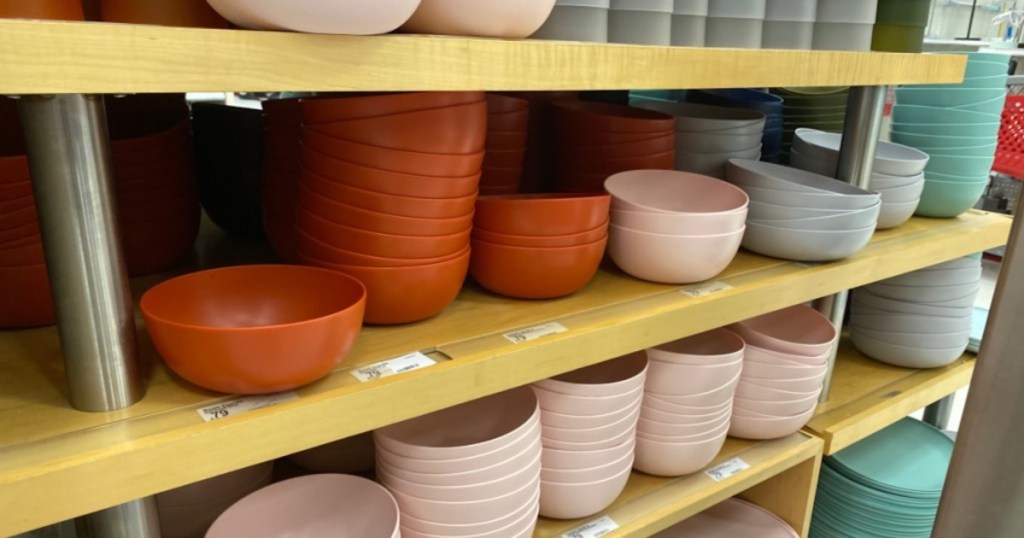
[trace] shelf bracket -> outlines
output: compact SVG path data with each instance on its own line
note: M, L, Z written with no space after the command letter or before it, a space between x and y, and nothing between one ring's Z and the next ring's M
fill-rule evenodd
M850 88L837 174L837 178L862 188L867 188L870 183L874 159L880 134L886 97L888 90L887 86L863 86ZM844 291L819 299L814 303L814 307L828 317L838 331L842 331L849 292ZM819 401L823 402L829 399L832 375L839 348L835 348L828 359L828 371L823 382L823 387Z

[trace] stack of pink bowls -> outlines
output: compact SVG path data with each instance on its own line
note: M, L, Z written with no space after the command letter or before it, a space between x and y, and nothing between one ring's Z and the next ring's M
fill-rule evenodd
M362 281L368 290L366 322L376 324L396 324L418 321L439 314L457 295L467 272L470 256L470 236L486 136L487 108L483 92L435 92L313 99L302 100L303 126L300 162L301 173L296 218L297 250L301 262L342 271Z
M671 115L622 105L594 102L557 102L553 106L556 189L565 192L602 192L605 179L614 174L625 171L652 169L670 170L674 168L675 150L674 119Z
M532 536L539 508L541 462L540 413L536 397L529 387L520 387L380 429L374 432L377 449L377 477L396 497L401 513L401 534L403 538L428 538L456 536L471 536L475 538L524 538Z
M278 257L287 262L297 261L295 250L295 214L298 195L299 157L302 118L300 99L283 99L263 101L264 152L261 192L263 225L268 240Z
M647 359L642 351L553 378L537 382L533 386L540 401L543 445L543 468L541 476L541 516L559 519L574 519L590 516L608 507L621 493L629 478L634 459L635 435L647 370Z
M202 538L218 516L239 500L257 490L270 484L274 474L274 462L270 461L230 472L157 494L156 498L161 530L161 538Z
M769 439L787 436L801 429L812 417L820 394L828 360L838 342L838 333L829 320L819 312L805 305L797 305L729 326L747 343L742 376L734 398L732 425L728 433L735 437L750 439Z
M484 196L478 200L472 237L472 258L469 272L479 284L493 292L511 297L529 299L548 299L572 294L586 285L596 274L604 253L608 237L608 211L610 200L608 195L538 195Z
M612 175L605 183L605 189L612 195L609 240L609 255L624 272L641 279L672 284L692 283L709 279L723 271L737 254L744 234L748 203L748 196L738 187L711 177L685 172L662 170L636 170Z
M50 288L36 212L33 191L27 157L22 155L0 157L0 328L20 328L53 324L55 319Z
M518 193L522 179L528 132L528 122L530 114L529 103L524 99L496 94L486 95L488 110L486 149L480 184L480 195L495 195Z
M110 151L122 245L129 274L135 276L165 271L191 253L198 235L201 213L191 137L189 110L182 94L154 94L105 99L111 140Z
M733 398L743 365L745 349L743 340L723 328L672 342L647 350L650 371L637 432L637 456L635 468L646 473L662 476L679 476L696 472L711 462L721 449L729 429Z
M282 481L263 488L243 498L218 517L206 534L206 538L228 538L270 536L321 536L328 535L339 538L399 538L405 534L399 530L399 510L394 498L387 490L371 480L355 476L340 474L316 474Z

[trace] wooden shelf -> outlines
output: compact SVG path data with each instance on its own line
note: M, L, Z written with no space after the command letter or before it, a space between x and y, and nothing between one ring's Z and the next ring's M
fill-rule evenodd
M814 492L817 464L821 457L822 445L821 440L800 434L795 434L786 438L760 442L729 439L708 469L734 458L740 458L749 468L721 481L716 481L703 472L677 478L663 478L636 472L632 475L624 491L613 505L600 514L577 521L554 520L541 518L534 533L535 538L561 538L563 534L584 524L608 516L620 527L613 535L617 538L649 536L724 500L744 492L805 462L811 462L815 471L812 476L805 476L808 481L805 491ZM803 507L793 506L791 510L781 510L777 506L775 513L786 519L799 532L806 533L813 497L806 499L802 492L794 489L789 492L794 499L798 497L803 501Z
M974 355L966 355L947 367L922 370L897 367L876 361L858 352L848 340L843 340L832 379L832 391L828 401L818 405L815 416L806 427L808 432L825 440L825 455L831 455L969 384L975 365Z
M724 290L704 295L685 288L641 282L611 268L604 270L580 293L560 300L527 302L505 299L468 287L441 316L421 323L391 328L365 328L344 367L320 382L297 390L298 400L213 422L202 422L196 409L231 399L190 386L167 373L142 331L142 353L153 365L146 397L134 406L111 413L80 413L68 407L55 328L0 333L0 464L1 535L14 534L308 448L678 338L1005 243L1012 220L1002 215L973 211L954 219L915 219L897 229L877 233L871 244L855 257L829 264L800 264L742 253L715 282L724 283ZM418 350L429 352L440 361L434 366L366 383L358 382L349 369ZM558 321L567 331L516 345L501 335L507 331Z
M664 47L406 35L357 37L232 30L214 30L94 23L0 21L0 94L283 91L558 90L865 85L961 82L966 61L963 57L911 54Z

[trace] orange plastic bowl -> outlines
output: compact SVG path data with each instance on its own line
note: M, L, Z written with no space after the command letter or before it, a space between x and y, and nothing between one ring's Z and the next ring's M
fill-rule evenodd
M0 186L12 185L28 183L31 179L27 156L23 155L14 155L12 156L0 157Z
M449 235L427 236L401 235L368 231L358 228L336 224L312 214L300 208L296 215L296 228L306 233L311 237L332 247L372 256L406 259L413 258L428 258L445 257L463 250L469 242L470 229Z
M303 132L302 139L303 146L332 157L369 167L407 174L416 174L434 177L463 177L479 173L484 157L483 149L476 153L459 155L451 154L439 154L398 150L333 138L308 129Z
M45 264L37 264L12 267L0 266L0 328L23 328L50 325L56 323L47 271Z
M155 347L173 371L196 385L219 392L254 394L287 390L310 383L325 376L341 363L353 346L360 331L367 295L366 288L355 278L328 269L287 265L251 265L224 268L192 273L158 284L143 295L140 306Z
M478 228L474 229L472 235L473 239L501 245L528 247L570 247L596 242L608 235L608 220L601 225L593 229L574 234L551 236L537 236L513 235L494 232Z
M597 241L579 246L552 248L535 248L500 245L477 240L472 241L472 258L470 266L470 274L481 286L493 292L510 297L526 299L548 299L572 294L586 285L595 275L602 259L607 241L607 236Z
M365 210L326 198L312 191L307 187L300 185L298 207L330 222L354 228L385 234L428 236L444 236L466 232L471 228L473 220L473 212L459 217L430 219L426 218L403 217Z
M582 195L568 194L521 194L502 196L481 196L477 201L474 227L502 234L535 236L575 234L598 227L608 220L611 198L609 194Z
M231 24L223 18L204 0L101 0L100 7L103 20L113 22L191 27L230 28Z
M301 230L296 230L297 250L300 259L313 265L330 264L353 265L371 267L405 267L419 265L427 265L451 260L462 256L469 251L469 242L458 253L431 258L398 258L374 256L337 248L318 240Z
M333 97L301 99L301 113L306 124L314 125L339 121L407 113L416 111L462 105L480 101L485 98L483 92L424 92L402 93L384 93L364 95L351 95L341 98Z
M323 177L336 181L342 181L351 186L380 193L427 198L452 198L469 195L477 191L481 174L477 173L461 177L433 177L389 171L361 165L342 159L335 158L308 148L303 148L301 154L301 164L303 168Z
M43 19L70 20L85 20L80 0L0 0L0 18Z
M581 130L601 131L621 133L642 133L674 131L675 117L664 113L618 104L583 101L561 101L552 104L556 126L567 126Z
M333 181L309 171L305 171L302 177L302 184L325 197L367 210L400 216L422 218L451 218L463 216L473 211L477 196L475 192L469 195L455 198L432 198L410 197L376 192L347 185L342 181Z

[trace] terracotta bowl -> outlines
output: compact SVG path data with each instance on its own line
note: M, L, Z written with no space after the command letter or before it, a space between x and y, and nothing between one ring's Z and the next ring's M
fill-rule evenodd
M315 215L331 223L378 233L401 235L416 235L426 237L436 237L469 232L472 223L473 213L468 213L460 217L448 218L426 218L404 217L371 211L334 201L324 197L301 185L297 204L308 214Z
M484 150L471 154L439 154L397 150L333 138L308 129L303 132L302 140L303 146L331 156L365 166L407 174L419 174L432 177L462 177L479 173L484 157Z
M0 250L0 327L12 329L51 325L56 321L46 266L42 263L32 264L20 264L16 266L5 266L2 262L4 253Z
M575 101L561 101L552 104L553 115L556 125L568 125L579 130L593 130L623 133L643 133L673 131L675 120L673 116L659 112L641 109L624 105L597 102Z
M100 7L103 21L113 22L192 27L221 28L230 28L230 23L214 11L205 0L101 0Z
M597 272L607 241L607 237L594 242L571 247L530 248L509 246L473 240L473 254L469 272L479 284L490 291L511 297L529 299L545 299L568 295L577 291L587 284Z
M585 195L557 194L521 194L501 196L482 196L477 200L474 224L476 228L498 233L513 235L540 236L553 236L573 234L599 227L608 219L610 198L607 194Z
M301 152L302 168L332 181L341 181L350 186L380 193L414 197L446 199L467 196L477 191L480 181L480 173L459 177L432 177L388 171L361 165L341 159L337 159L304 147Z
M409 93L386 93L350 94L343 98L330 97L324 98L307 98L301 100L301 111L303 122L308 125L315 125L355 119L379 117L475 103L484 98L482 92L411 92Z
M600 226L580 233L556 236L528 236L503 234L480 229L473 229L473 238L495 244L530 248L535 247L570 247L595 242L607 236L607 222Z
M477 196L475 193L455 198L421 198L382 193L350 186L340 181L329 180L310 171L306 171L302 177L302 184L325 197L367 210L400 216L420 218L455 218L473 212Z
M30 182L31 178L27 157L23 155L0 156L0 187L20 185Z
M414 259L447 257L465 249L469 242L470 234L469 229L454 234L433 236L419 236L379 233L333 223L301 210L296 215L296 228L314 238L335 248L373 256L406 259ZM298 246L302 249L303 243L301 238Z
M37 19L76 20L85 20L80 0L35 0L31 1L15 0L6 0L0 3L0 18Z
M352 265L371 267L407 267L419 265L427 265L444 262L463 256L469 252L469 245L452 254L429 258L401 258L377 256L334 247L315 238L300 228L295 231L297 253L301 258L313 261L320 261L333 264Z

